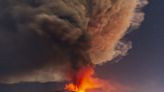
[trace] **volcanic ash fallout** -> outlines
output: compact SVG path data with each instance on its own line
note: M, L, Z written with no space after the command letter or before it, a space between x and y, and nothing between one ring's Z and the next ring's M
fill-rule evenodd
M139 10L148 2L145 0L0 0L0 55L0 82L3 83L31 82L41 82L58 81L69 80L74 77L85 67L91 67L95 65L104 63L120 56L124 56L131 47L131 43L122 39L128 31L129 27L136 28L140 23L143 19L144 14Z

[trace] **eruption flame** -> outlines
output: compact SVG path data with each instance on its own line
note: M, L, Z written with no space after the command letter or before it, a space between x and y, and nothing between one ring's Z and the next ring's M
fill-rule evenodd
M84 67L79 70L75 76L74 82L70 82L69 84L66 84L65 89L69 91L78 92L87 92L89 90L93 90L98 89L106 91L108 90L108 92L110 91L111 87L109 87L109 84L105 81L96 77L94 74L95 74L95 72L93 68L94 67L88 66L86 67Z

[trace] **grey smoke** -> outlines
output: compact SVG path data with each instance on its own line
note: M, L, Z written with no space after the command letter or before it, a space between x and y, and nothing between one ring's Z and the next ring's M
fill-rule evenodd
M0 82L11 83L26 81L37 81L41 82L52 81L59 81L67 79L67 73L71 72L72 70L76 70L83 66L88 65L101 64L105 62L110 61L114 58L121 55L124 56L131 47L131 43L127 43L120 40L124 37L130 26L138 26L143 19L144 14L140 12L140 8L146 4L146 0L141 1L139 0L0 0L0 66Z

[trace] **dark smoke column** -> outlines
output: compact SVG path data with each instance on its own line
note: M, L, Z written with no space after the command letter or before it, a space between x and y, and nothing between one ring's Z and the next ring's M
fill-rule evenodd
M0 0L0 10L3 12L0 12L0 44L2 44L0 48L1 52L0 63L1 72L0 70L0 76L2 76L0 82L11 83L26 81L26 82L37 81L41 82L54 81L60 81L68 79L66 75L69 72L75 72L83 66L99 64L109 61L118 56L122 56L126 55L127 50L131 47L130 43L121 41L121 40L127 32L130 26L138 26L143 19L143 13L141 13L139 9L145 4L146 4L146 0L83 0L4 0ZM11 57L10 59L6 57ZM8 71L4 73L3 71Z

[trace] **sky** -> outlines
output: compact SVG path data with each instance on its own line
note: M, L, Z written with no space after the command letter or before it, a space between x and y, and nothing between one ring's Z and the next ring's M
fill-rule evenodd
M144 10L146 14L145 19L142 24L140 28L134 31L128 36L131 41L132 39L133 44L133 48L129 51L129 54L125 57L118 63L111 64L105 65L105 66L100 68L100 70L103 68L104 72L98 71L102 74L108 74L109 71L109 75L105 78L112 78L117 81L120 81L121 83L125 83L131 87L133 87L137 90L131 92L163 92L164 90L164 69L163 64L164 66L164 56L163 58L164 52L164 45L163 41L164 39L164 25L164 12L162 12L164 8L163 3L164 5L164 0L150 0L149 4L146 6Z
M132 41L133 44L133 48L129 51L128 55L124 57L117 63L110 63L100 66L97 67L97 74L107 80L111 80L121 84L129 87L133 90L129 92L163 92L164 90L164 66L163 68L164 62L164 47L163 49L164 45L163 41L164 39L163 33L164 35L164 11L163 13L164 5L164 0L150 0L148 5L144 8L145 14L146 14L145 19L140 27L136 30L130 33L127 37L128 39ZM30 83L23 83L21 84L6 85L2 84L0 86L0 92L47 92L47 90L50 92L56 88L59 88L57 87L53 87L58 84L54 83L48 83L44 84L34 83L28 84Z

